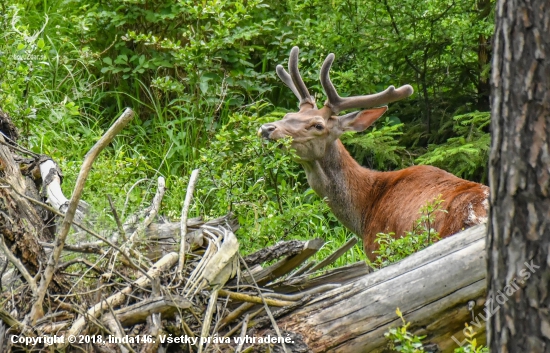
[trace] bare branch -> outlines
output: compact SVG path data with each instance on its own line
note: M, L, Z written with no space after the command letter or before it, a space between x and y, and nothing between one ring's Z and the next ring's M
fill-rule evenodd
M49 159L41 163L40 163L39 167L43 184L46 189L47 195L48 195L47 202L59 211L63 212L63 206L67 207L70 201L66 198L61 189L61 180L58 168L56 164L53 160Z
M27 282L33 294L36 295L38 290L36 282L34 278L32 277L23 264L9 249L6 243L5 243L3 235L0 234L0 248L4 253L9 261L18 269ZM1 291L1 286L0 289Z
M0 310L0 322L3 322L9 327L13 330L17 332L21 332L25 331L26 327L23 323L20 322L15 318L7 312L1 309Z
M214 311L215 311L217 302L218 294L218 290L213 290L211 293L208 304L205 314L201 331L201 337L206 337L210 336L209 331ZM198 352L201 353L203 350L203 345L201 341Z
M129 256L118 246L96 232L91 230L79 222L73 220L72 223L79 228L88 233L102 242L110 246L122 254L128 262L130 266L146 275L146 272L134 263ZM78 252L86 252L104 254L98 247L101 243L86 243L79 246L68 245L66 250ZM4 181L20 196L42 207L59 216L64 217L63 213L46 204L20 193L13 185L6 181ZM56 247L56 245L42 242L40 244L46 247ZM64 245L63 249L65 249Z
M116 243L118 239L118 235L121 235L124 241L126 241L126 235L122 224L117 211L112 200L111 195L107 195L107 196L112 213L118 228L119 232L114 234L113 238L113 242Z
M247 327L250 316L247 314L244 319L243 319L241 324L242 324L241 334L240 336L241 340L235 351L235 353L237 353L241 352L242 349L245 341L244 339L247 331Z
M189 181L183 207L182 208L181 223L179 260L177 271L178 274L181 278L185 259L187 226L188 213L192 199L196 183L198 179L199 169L196 169L192 171Z
M161 175L158 179L158 184L157 191L150 206L147 210L147 214L144 220L137 228L128 238L128 247L131 248L134 240L138 234L142 234L146 228L150 225L156 216L160 207L160 205L166 189L165 186L165 179Z
M36 320L43 316L43 301L48 287L52 279L67 236L77 209L78 203L82 194L86 180L91 169L93 163L99 154L129 122L134 117L134 112L128 107L105 134L100 139L86 155L80 170L72 196L57 239L56 244L51 254L49 259L38 289L37 297L33 305L29 318L31 323L34 324Z
M100 316L104 310L108 309L108 305L115 307L124 302L128 294L130 294L135 287L145 287L151 284L151 278L154 278L160 275L163 271L172 267L176 262L178 258L178 254L174 252L166 255L162 258L147 272L148 276L143 276L138 279L117 293L112 295L106 299L101 301L89 309L86 314L79 317L73 324L73 325L67 333L67 335L78 335L84 327L86 323L86 319L91 317L96 318Z
M290 306L296 303L292 301L286 301L269 299L262 297L247 295L247 294L231 292L221 289L220 288L219 293L220 296L226 296L232 299L237 301L241 301L250 303L261 304L265 303L268 305L279 307Z
M238 254L240 260L246 268L247 272L248 272L256 288L259 295L262 300L266 312L270 319L274 329L276 332L279 338L282 338L282 336L279 328L275 319L272 314L266 301L267 300L263 295L258 285L246 263L240 254ZM281 341L281 342L284 352L287 353L289 352L284 342L284 340Z

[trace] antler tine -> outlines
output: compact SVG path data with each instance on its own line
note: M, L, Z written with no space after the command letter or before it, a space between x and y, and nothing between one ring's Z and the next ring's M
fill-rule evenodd
M314 99L310 95L306 85L302 79L298 68L298 64L299 48L296 46L292 48L289 59L288 67L291 78L299 94L300 106L305 103L311 104L313 108L315 107L315 103Z
M340 111L355 108L365 108L379 106L396 101L406 98L414 92L412 86L408 85L401 86L397 89L392 85L385 90L376 94L343 98L341 102L336 108Z
M342 99L338 94L336 90L329 77L329 73L330 69L335 57L334 53L330 53L326 58L321 68L320 77L321 84L327 96L327 100L325 104L334 111L333 105L338 104ZM334 113L337 114L337 112Z
M382 92L370 95L347 97L340 97L337 92L329 77L330 68L334 60L334 54L332 53L327 56L321 68L320 79L321 83L327 95L327 101L324 103L336 114L344 110L356 108L365 108L383 105L389 103L403 99L413 94L414 91L411 85L406 85L402 86L397 89L393 86L390 86Z
M276 70L277 73L279 77L292 91L299 100L301 104L302 100L300 94L296 88L296 87L293 82L291 77L286 71L283 67L282 65L277 65Z

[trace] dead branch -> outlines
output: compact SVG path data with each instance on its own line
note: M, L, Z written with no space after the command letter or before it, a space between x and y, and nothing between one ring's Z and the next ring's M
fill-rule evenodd
M112 200L111 195L107 195L107 196L111 210L112 213L118 228L119 233L122 237L124 241L127 241L126 234L125 232L117 211ZM113 243L117 243L118 239L114 234L113 239Z
M282 277L303 263L320 249L325 242L321 239L313 239L315 240L308 241L304 244L300 252L293 256L289 256L282 260L253 275L260 286L268 283L275 279ZM243 276L246 283L252 283L251 274Z
M158 179L157 187L157 191L150 206L147 210L145 219L143 221L137 228L128 238L128 248L132 247L133 242L138 235L142 235L144 231L152 222L156 216L160 207L161 202L165 192L165 180L161 175Z
M90 317L96 317L100 316L102 312L108 308L108 305L115 307L121 304L129 293L131 293L134 287L140 288L149 286L151 282L150 278L155 278L156 277L165 270L172 267L178 259L178 253L170 253L165 256L155 264L153 266L147 273L150 277L143 276L119 292L111 296L97 304L88 310L85 315L80 316L73 324L68 333L70 335L78 335L85 325L86 319Z
M16 332L22 332L26 329L24 324L20 322L7 312L1 309L0 310L0 321L1 321L7 324L10 328Z
M251 272L243 258L239 255L239 258L247 270L251 280L256 288L259 295L263 302L264 308L271 321L271 323L273 327L276 332L278 337L282 337L281 334L280 330L277 323L270 310L265 298L262 293L259 287L257 282ZM287 353L289 352L283 340L281 343L284 352Z
M302 251L305 245L306 241L290 240L291 241L281 242L276 244L259 250L256 252L246 256L244 260L249 267L253 267L253 266L267 262L286 256L296 255Z
M97 233L91 230L86 226L74 220L73 219L72 223L89 234L100 240L103 243L108 245L116 250L124 256L127 262L131 267L140 271L146 276L146 272L134 263L129 256L129 255L122 251L122 249L113 243ZM26 199L49 210L56 215L63 216L61 212L54 209L49 206L20 193L10 184L8 183L17 194ZM76 247L71 246L67 246L69 250L73 249L77 252L86 252L85 249L89 249L91 253L95 249L97 249L97 243L86 243ZM41 241L41 244L45 244L48 248L50 245ZM52 247L55 249L56 245L52 243Z
M310 269L305 271L304 270L305 274L312 273L321 269L333 263L341 256L355 245L358 241L355 236L348 241L341 247L322 261L315 265Z
M58 166L53 160L44 156L40 158L39 167L43 185L47 194L47 198L46 202L50 204L55 209L63 214L65 214L69 206L69 200L64 195L61 188L62 173ZM82 222L89 208L89 206L83 201L79 200L78 206L75 214L75 218L78 222Z
M165 297L161 296L147 299L143 301L114 311L116 317L124 327L132 326L136 324L145 322L146 318L155 313L160 313L164 317L169 317L175 314L179 310L190 308L193 304L188 300L181 296ZM112 314L108 313L102 317L102 321L107 324L108 321L113 319Z
M263 304L264 302L268 305L273 306L280 307L292 305L295 303L291 301L283 301L270 299L266 298L262 298L257 296L253 296L241 293L236 293L224 290L219 290L219 296L226 296L234 300L251 303L259 304Z
M198 179L199 169L194 169L191 174L181 214L181 222L180 245L179 258L177 272L181 280L182 274L184 263L185 258L186 246L185 237L187 233L187 223L188 213L192 198L195 186Z
M20 260L13 254L5 243L3 235L0 234L0 248L4 253L9 261L13 264L25 279L34 295L36 295L38 290L36 282L34 278L29 273L26 268Z
M50 256L39 286L37 295L29 316L29 321L34 325L37 320L44 315L43 310L43 300L56 268L76 211L88 175L92 165L98 155L114 138L127 124L133 118L134 112L128 108L126 110L86 155L80 170L71 198L66 214L63 220L59 234L54 248Z

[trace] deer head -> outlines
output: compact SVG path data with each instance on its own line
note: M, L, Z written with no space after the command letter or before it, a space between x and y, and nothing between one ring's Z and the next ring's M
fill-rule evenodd
M369 95L349 97L340 97L337 92L329 77L329 71L334 59L334 54L329 54L323 63L320 74L320 80L328 98L323 107L318 109L314 99L310 94L298 70L298 47L293 47L291 51L288 65L289 73L279 64L276 69L278 75L281 79L293 92L299 100L299 111L295 113L287 113L282 120L262 125L257 134L267 139L276 140L288 136L292 137L292 145L301 161L308 162L318 160L324 157L327 146L331 145L344 131L363 131L384 114L388 107L382 105L408 97L413 93L413 88L409 85L405 85L397 89L390 85L385 91ZM375 106L376 108L353 112L338 117L341 111L357 108L369 108Z

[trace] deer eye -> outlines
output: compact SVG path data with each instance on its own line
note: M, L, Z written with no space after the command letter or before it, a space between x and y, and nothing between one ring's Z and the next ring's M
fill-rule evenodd
M314 127L318 130L323 130L324 128L325 127L321 124L315 124Z

